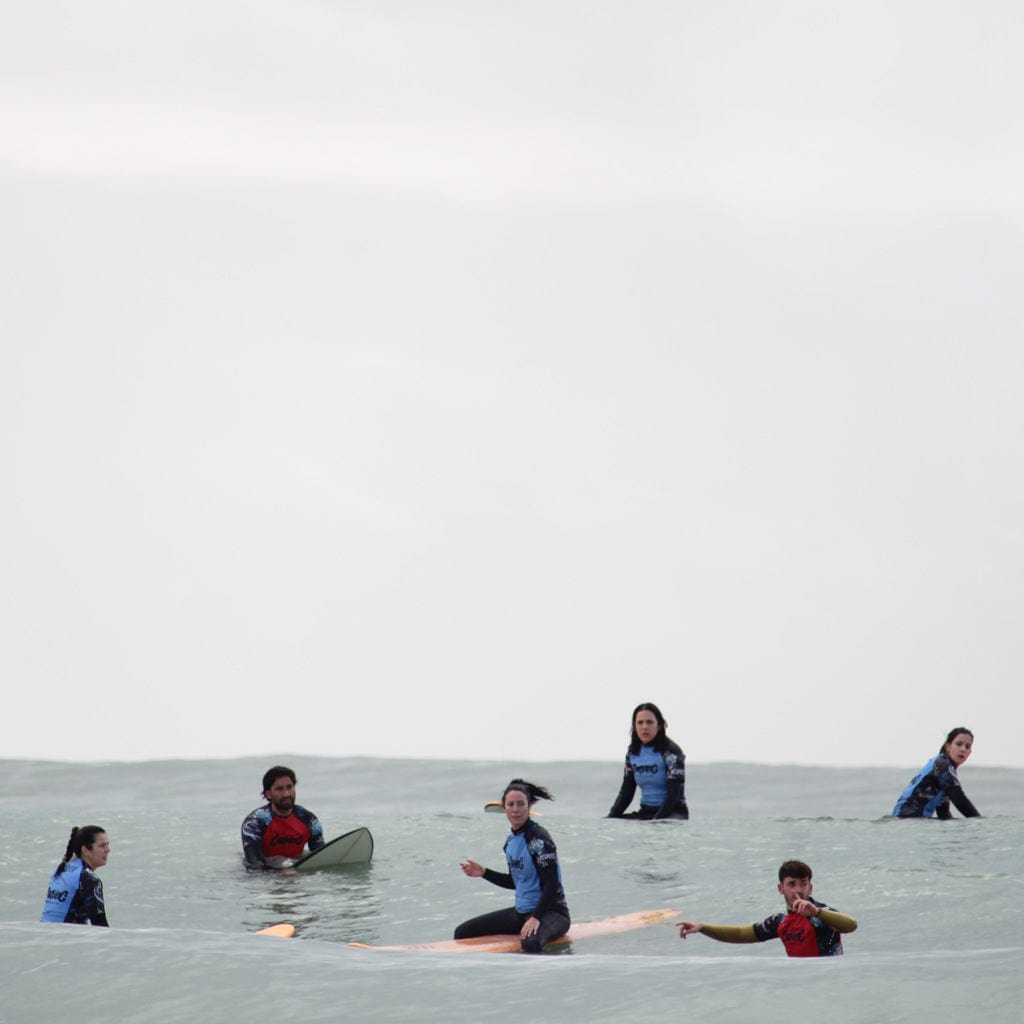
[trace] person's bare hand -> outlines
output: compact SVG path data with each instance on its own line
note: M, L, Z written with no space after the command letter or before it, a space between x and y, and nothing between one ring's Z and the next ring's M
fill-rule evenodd
M482 877L485 870L483 866L469 858L459 863L465 875L469 877Z

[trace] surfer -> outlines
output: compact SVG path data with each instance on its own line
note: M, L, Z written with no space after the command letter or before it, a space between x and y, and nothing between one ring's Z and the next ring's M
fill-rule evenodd
M546 789L516 778L507 785L502 797L502 804L511 829L503 847L509 869L507 873L491 870L470 859L461 862L462 871L469 877L480 877L500 887L515 890L515 906L479 916L462 923L455 929L454 939L462 939L496 934L519 935L522 952L539 953L545 944L564 935L570 927L570 918L563 888L555 843L547 831L530 816L530 809L537 799L554 799Z
M949 732L938 754L931 758L907 786L897 801L892 814L900 818L919 817L949 819L953 817L950 807L951 802L964 817L975 817L981 814L962 790L956 770L963 765L972 752L974 735L967 727L956 727Z
M322 827L316 816L309 810L295 803L296 774L289 768L278 765L269 769L263 776L263 795L268 802L250 813L241 824L241 835L245 865L250 868L285 868L301 856L307 844L310 851L316 850L325 845Z
M106 864L110 850L109 838L104 828L94 825L73 828L63 858L51 876L40 922L86 923L108 927L102 883L94 871Z
M631 728L631 741L625 757L624 773L620 790L607 816L611 818L630 818L647 820L688 819L688 809L685 797L685 756L680 747L666 736L667 723L657 705L650 703L641 703L634 709ZM640 806L638 810L626 813L638 785L641 791Z
M837 956L843 953L841 936L857 929L857 921L812 898L812 870L805 862L789 860L780 865L778 892L783 895L787 909L786 913L778 913L752 925L721 925L687 921L677 922L680 938L686 939L689 934L701 933L719 941L733 943L763 942L776 938L781 939L789 957Z

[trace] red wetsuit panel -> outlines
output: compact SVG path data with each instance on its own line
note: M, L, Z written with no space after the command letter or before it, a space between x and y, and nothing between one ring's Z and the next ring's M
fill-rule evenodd
M310 835L308 827L297 815L293 814L286 817L274 816L273 820L264 833L262 839L262 847L265 858L284 857L297 860L302 854Z
M811 957L840 955L843 951L840 935L818 918L812 920L792 912L786 914L779 924L777 934L784 944L787 954L792 957Z
M792 957L816 957L820 955L818 943L814 927L809 919L799 914L793 913L788 913L779 924L778 935L785 947L788 955Z

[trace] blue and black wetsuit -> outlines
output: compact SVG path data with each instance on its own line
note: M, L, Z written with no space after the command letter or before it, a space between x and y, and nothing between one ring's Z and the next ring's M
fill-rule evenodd
M948 819L952 817L950 806L951 801L964 817L980 816L980 812L967 797L960 785L955 767L946 753L940 753L931 759L911 781L900 796L891 814L900 818L917 817Z
M89 923L104 927L108 926L104 902L102 883L96 874L78 856L59 866L51 877L40 922L58 922L80 924Z
M685 798L685 755L677 744L666 738L664 751L659 752L653 745L641 745L638 753L627 752L622 783L618 794L607 817L615 818L668 819L688 819L688 809ZM642 803L637 811L625 813L639 785Z
M293 861L301 857L307 844L311 852L325 845L321 823L312 812L296 804L288 816L275 815L269 803L249 813L241 827L241 837L246 867L256 868L275 868L287 866L286 862Z
M515 906L476 917L460 924L455 930L454 939L460 939L491 935L516 935L530 916L539 920L539 930L532 936L521 941L523 952L540 952L544 945L564 935L568 931L571 922L563 888L555 843L544 828L531 819L518 831L513 830L505 841L504 849L509 872L503 873L485 869L483 877L488 881L503 888L515 890Z

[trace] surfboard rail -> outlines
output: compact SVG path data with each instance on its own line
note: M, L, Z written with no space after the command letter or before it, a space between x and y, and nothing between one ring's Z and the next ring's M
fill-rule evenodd
M667 921L681 913L675 909L663 908L616 915L608 918L572 924L566 935L551 942L548 946L562 945L576 940L631 931ZM388 945L377 945L355 942L346 943L351 947L374 950L505 953L521 951L519 935L490 935L465 939L452 939L423 943Z
M311 851L291 864L293 870L305 872L334 867L370 863L375 845L369 829L365 827L358 827L331 840L317 850Z

